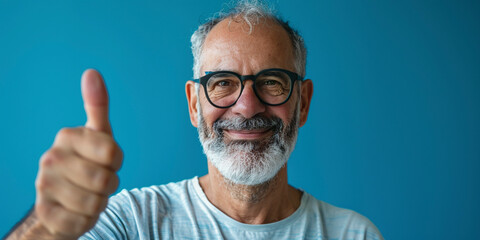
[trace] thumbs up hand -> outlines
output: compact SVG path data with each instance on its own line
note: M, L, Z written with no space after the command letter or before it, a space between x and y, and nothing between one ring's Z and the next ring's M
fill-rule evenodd
M96 70L86 70L82 77L81 88L87 120L85 127L65 128L59 131L51 148L41 157L39 170L36 181L36 200L33 214L44 229L46 234L55 238L52 239L76 239L94 226L100 214L106 207L109 195L115 192L118 185L118 177L116 173L121 166L123 154L120 148L113 138L108 116L108 95L101 75Z

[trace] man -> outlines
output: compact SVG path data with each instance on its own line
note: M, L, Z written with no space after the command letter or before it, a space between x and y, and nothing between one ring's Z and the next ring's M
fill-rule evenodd
M306 52L302 38L284 22L259 5L243 2L230 12L201 25L192 37L195 81L186 82L186 93L191 122L198 129L199 137L208 160L208 175L179 182L122 192L108 200L108 195L114 192L118 184L117 172L122 162L122 152L114 140L108 119L108 99L106 89L100 75L95 70L87 70L82 77L82 90L87 118L85 127L63 129L58 133L53 145L42 157L36 183L37 197L34 210L17 228L10 237L16 239L147 239L383 239L376 227L366 218L352 211L335 207L316 199L307 193L290 186L287 181L287 162L296 142L298 128L305 124L313 91L312 80L304 80Z

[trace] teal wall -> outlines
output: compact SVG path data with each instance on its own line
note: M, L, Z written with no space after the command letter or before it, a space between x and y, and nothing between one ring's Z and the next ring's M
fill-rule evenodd
M303 34L309 51L307 77L313 79L315 89L308 123L301 129L297 147L289 162L289 177L292 184L309 192L316 197L338 206L354 209L370 218L379 228L387 239L472 239L478 236L480 207L480 1L421 1L417 0L349 1L299 1L275 0L274 4L282 15ZM121 188L131 188L177 181L206 173L206 162L197 138L196 129L190 125L184 91L184 82L192 77L189 38L198 24L225 5L220 1L24 1L0 0L0 181L2 214L0 220L0 237L34 204L35 194L34 183L40 155L49 148L57 131L62 127L82 125L85 121L80 91L80 76L85 68L98 68L105 77L111 98L111 119L115 136L125 152L124 166L120 171Z

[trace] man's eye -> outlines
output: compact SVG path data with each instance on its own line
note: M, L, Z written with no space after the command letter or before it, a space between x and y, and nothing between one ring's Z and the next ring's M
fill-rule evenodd
M231 84L231 82L227 80L220 80L222 81L218 81L216 85L225 87L226 86L230 86Z
M264 85L271 85L272 86L280 84L278 81L272 80L266 80L265 82L264 80Z

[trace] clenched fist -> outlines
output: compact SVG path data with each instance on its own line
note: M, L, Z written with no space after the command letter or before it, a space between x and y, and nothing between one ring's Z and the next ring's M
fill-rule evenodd
M116 190L119 181L116 172L121 166L123 155L120 148L113 138L108 116L108 97L105 85L99 73L94 70L86 70L83 75L81 84L83 100L87 118L87 122L84 127L70 128L65 128L59 131L51 148L43 154L40 160L40 166L36 181L36 200L33 214L35 231L40 232L53 239L75 239L82 235L94 226L100 214L106 207L108 200L108 196Z

